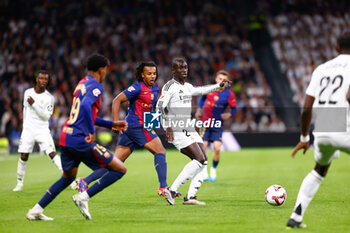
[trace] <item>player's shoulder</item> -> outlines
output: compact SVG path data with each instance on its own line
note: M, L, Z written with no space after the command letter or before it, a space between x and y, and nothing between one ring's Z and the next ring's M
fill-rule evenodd
M158 90L160 89L159 85L156 83L154 83L152 87L152 89L157 91Z
M135 83L128 87L124 92L133 92L137 91L135 92L141 91L142 85L143 84L139 81Z
M54 96L47 90L45 90L44 94L49 98L54 99Z
M27 94L35 92L34 91L34 87L33 87L26 89L24 92L24 94Z
M174 89L174 87L175 89L177 85L175 80L173 79L170 80L166 83L164 85L162 90L165 91L170 91Z
M188 82L184 82L184 86L186 87L190 87L190 88L194 86L192 84Z

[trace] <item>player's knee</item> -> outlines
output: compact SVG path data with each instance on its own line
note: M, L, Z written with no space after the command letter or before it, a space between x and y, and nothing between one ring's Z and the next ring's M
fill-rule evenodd
M29 157L29 154L21 154L21 160L23 161L27 161Z
M121 168L117 169L121 172L126 173L127 171L127 169L125 165L123 163L122 166L119 167Z
M204 157L200 157L202 158L197 159L202 165L208 160Z
M328 169L330 165L331 164L324 166L317 164L316 165L314 169L320 176L325 177L328 171Z

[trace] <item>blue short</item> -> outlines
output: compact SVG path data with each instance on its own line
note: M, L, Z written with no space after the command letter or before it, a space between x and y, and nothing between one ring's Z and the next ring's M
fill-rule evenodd
M90 168L94 170L105 167L113 160L113 153L104 147L96 143L92 143L89 147L84 150L77 150L73 148L61 146L60 148L61 154L61 158L62 166L63 170L68 171L74 167L78 167L81 161L85 164Z
M205 135L201 134L203 141L213 142L214 141L218 141L222 142L222 137L223 129L221 128L205 128L204 134Z
M158 136L155 132L154 130L145 129L142 127L132 127L134 128L129 128L124 132L120 136L117 145L125 146L129 147L132 152L135 148L142 148L147 142L151 141Z

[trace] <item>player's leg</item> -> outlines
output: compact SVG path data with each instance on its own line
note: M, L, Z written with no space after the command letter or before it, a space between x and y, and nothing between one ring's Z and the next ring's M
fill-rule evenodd
M55 151L52 152L47 155L49 156L51 160L55 165L61 172L62 174L63 170L62 168L60 156L57 155Z
M172 194L174 194L178 188L188 180L192 178L198 173L200 173L204 163L207 161L206 155L203 152L198 143L195 142L190 145L186 147L181 149L181 152L186 155L193 160L187 164L185 166L174 182L169 189ZM196 187L193 185L193 188L190 187L188 195L185 198L184 203L189 201L187 200L196 201L200 204L204 204L203 203L196 200L194 195L199 188L203 178L198 182ZM200 177L202 177L202 174L200 174ZM168 202L171 204L173 203Z
M340 152L332 146L328 146L319 145L316 138L314 145L315 145L315 151L314 149L316 163L315 167L304 179L300 187L295 206L290 218L287 223L287 227L299 228L306 227L306 225L302 223L303 217L305 213L306 209L312 200L317 191L318 191L319 187L327 173L329 167L331 163L332 159L339 157Z
M61 158L56 153L55 145L50 133L50 132L47 128L47 130L39 132L36 136L35 138L39 145L42 151L45 151L46 155L50 158L54 165L59 169L62 174L63 171L61 162Z
M68 148L61 147L61 154L63 170L63 175L53 184L50 187L44 195L40 200L33 208L29 210L26 216L28 220L54 220L48 217L43 214L43 212L47 205L51 203L59 193L63 191L75 179L80 161L72 158L75 158L80 153L75 151Z
M107 172L108 172L108 169L104 167L100 168L95 168L93 172L86 177L84 178L78 178L72 183L71 188L74 190L78 189L80 193L88 189L88 185L94 181L100 178ZM135 147L133 142L124 134L120 136L114 155L114 156L118 158L123 162L127 159L134 149Z
M33 136L29 130L23 130L21 136L18 151L21 155L18 161L17 168L17 182L16 187L12 190L15 191L21 191L23 188L24 179L26 168L27 163L29 156L33 149L35 141L34 140Z
M12 190L15 191L21 191L23 188L24 177L26 168L26 165L29 157L29 153L21 153L21 155L18 161L17 166L17 182L16 187Z
M216 169L220 159L220 157L222 142L220 141L215 141L213 142L214 146L213 159L213 163L210 169L210 181L215 182L216 180Z
M92 143L88 151L85 151L83 162L90 167L106 167L108 170L102 177L89 188L85 191L77 194L72 197L73 201L77 206L80 210L84 217L88 220L92 219L88 208L88 203L89 199L104 189L118 180L123 177L126 172L126 168L123 162L119 159L113 155L113 153L108 150L104 147L98 144Z
M166 152L158 136L155 138L145 144L144 143L144 148L145 148L151 152L154 156L154 165L158 176L159 186L160 189L163 189L167 187L167 169L166 156Z
M202 173L203 179L203 181L207 181L209 180L209 176L207 168L207 165L204 170L203 168L203 175ZM205 140L203 140L204 149L204 153L205 152L209 144L209 141Z

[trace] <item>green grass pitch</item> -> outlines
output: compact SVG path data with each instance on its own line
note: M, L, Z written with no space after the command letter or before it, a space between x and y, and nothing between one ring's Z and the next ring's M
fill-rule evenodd
M334 161L327 176L307 211L303 221L309 226L305 229L286 230L285 225L293 208L302 179L314 167L313 152L309 151L305 156L300 151L294 159L290 158L291 148L276 148L262 149L244 149L239 152L224 152L217 171L217 179L216 183L205 182L197 194L199 200L207 202L207 206L182 206L182 198L177 198L175 206L168 205L165 200L156 194L158 184L153 162L153 157L148 151L135 151L126 162L129 171L121 180L106 189L90 200L89 205L92 221L86 221L70 198L76 192L67 187L46 209L44 213L48 216L55 218L53 222L28 221L25 217L26 212L38 201L47 189L59 176L59 172L46 156L32 155L29 160L25 177L24 188L22 192L11 192L16 183L16 173L18 156L0 156L0 232L108 232L202 232L289 232L293 231L304 232L350 232L350 163L349 156L342 154L340 159ZM172 183L189 159L175 150L167 150L168 174L168 185ZM270 206L265 202L264 195L266 188L273 184L280 184L287 190L287 200L281 207ZM83 163L77 176L86 176L91 172ZM189 181L178 190L186 195ZM212 152L208 152L210 166Z

